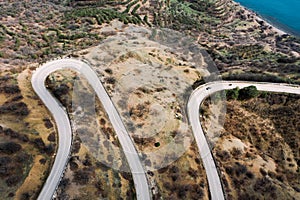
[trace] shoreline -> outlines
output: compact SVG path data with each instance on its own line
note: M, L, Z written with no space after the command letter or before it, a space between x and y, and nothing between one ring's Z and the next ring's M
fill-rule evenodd
M272 27L273 31L277 32L279 35L283 35L287 34L290 35L294 35L292 34L291 34L284 30L276 26L271 22L265 18L253 11L251 12L254 12L256 20L262 21L266 24Z
M272 31L276 32L277 34L281 36L284 35L291 35L297 37L299 37L300 36L296 34L283 29L281 28L283 27L276 26L276 24L271 22L270 20L264 17L260 14L250 8L249 8L245 6L240 3L233 0L232 1L233 3L238 5L239 6L244 10L248 12L254 16L257 21L262 21L267 25L271 27L272 27Z

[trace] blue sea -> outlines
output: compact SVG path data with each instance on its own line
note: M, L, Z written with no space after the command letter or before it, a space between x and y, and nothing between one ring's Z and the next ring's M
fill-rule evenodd
M249 9L254 11L267 21L276 27L284 31L295 35L300 36L300 0L234 0Z

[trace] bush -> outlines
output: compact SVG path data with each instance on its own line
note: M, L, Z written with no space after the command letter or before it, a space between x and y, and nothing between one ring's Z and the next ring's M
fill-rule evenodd
M9 86L5 86L3 89L5 93L10 94L15 94L20 92L20 90L18 86L16 85L7 85Z
M238 98L239 94L239 88L237 87L231 90L227 90L226 92L226 96L228 100L230 100L234 99L234 100Z
M3 130L5 131L3 131L5 135L10 136L12 138L18 138L19 137L19 133L9 128L5 129Z
M127 180L132 180L132 177L130 173L122 171L123 172L120 172L122 177Z
M53 145L51 144L47 145L49 146L45 146L44 151L45 153L49 155L49 156L53 154L55 149Z
M258 96L259 94L259 92L255 86L250 86L243 88L239 90L239 92L238 96L240 100L244 100L253 98Z
M233 147L231 151L231 154L234 155L232 156L236 158L242 155L242 152L239 148Z
M168 166L166 167L165 167L158 169L158 173L163 174L161 173L165 173L168 169Z
M21 150L22 148L22 146L21 145L14 142L6 142L8 143L4 143L0 144L0 152L2 153L9 154L13 154Z
M7 156L3 156L5 157L0 157L0 166L5 166L9 164L10 162L11 164L12 159L9 157Z
M40 152L44 152L45 148L45 144L41 138L38 138L34 139L33 143L36 148L40 150Z
M231 156L230 155L228 152L229 151L223 150L221 151L217 151L216 153L217 157L219 157L222 161L226 161L226 160L230 159Z
M43 119L45 127L48 129L52 128L53 126L52 122L47 118Z
M115 84L116 82L115 78L113 77L107 77L106 79L105 77L105 82L108 84Z
M109 74L113 74L113 73L112 69L108 68L107 67L104 71Z
M74 173L74 181L76 184L83 185L87 184L89 181L90 174L88 170L82 169L83 170L79 170Z
M8 179L7 177L6 183L8 187L16 186L21 180L21 176L17 175L14 175L10 176Z
M55 137L55 133L53 132L49 134L47 138L49 140L47 141L54 142L55 142L56 138Z
M27 193L23 193L21 196L21 200L29 200L31 195L30 194L26 192Z
M249 179L253 179L254 178L254 174L252 172L248 171L247 170L246 175Z
M195 170L190 167L188 171L188 174L195 179L198 177L197 170Z
M14 102L12 103L6 103L0 107L0 113L2 114L11 113L16 115L27 116L29 113L29 111L26 104L22 102L14 103Z
M270 193L276 191L276 187L273 184L269 179L264 177L264 178L257 179L254 185L254 190L260 192L266 193Z
M76 162L72 161L69 162L69 163L71 171L74 171L78 169L78 164Z
M31 156L25 152L24 151L20 151L22 152L19 152L16 156L15 160L19 163L21 163L25 162L29 160L31 160Z
M247 171L247 167L244 165L238 162L236 162L234 168L233 168L235 172L236 176L240 177L239 176L246 173Z
M60 181L59 186L59 187L64 188L66 188L68 185L70 181L68 178L64 178Z
M54 96L59 99L60 99L61 95L64 95L68 93L69 89L69 87L65 84L61 84L60 86L53 91Z

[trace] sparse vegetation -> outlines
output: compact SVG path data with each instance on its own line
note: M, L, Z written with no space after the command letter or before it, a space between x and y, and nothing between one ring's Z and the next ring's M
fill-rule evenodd
M256 69L254 78L260 77L262 72L272 76L276 75L278 79L293 82L299 82L299 77L294 74L298 73L299 57L292 52L299 52L299 40L291 36L275 34L265 23L255 19L250 12L233 3L222 0L214 2L204 0L196 1L179 1L175 0L163 2L130 0L126 1L90 1L44 2L34 0L30 2L15 2L11 4L1 3L4 16L17 17L13 25L1 21L0 36L2 43L11 44L10 48L15 52L3 51L0 57L8 61L10 57L20 60L32 61L37 59L40 61L68 53L72 50L88 47L102 40L106 35L99 35L98 28L104 24L116 19L124 23L143 24L150 26L159 26L182 30L199 38L199 43L204 46L213 58L219 69L225 74L230 71L234 71L237 66L242 69L243 73L247 74ZM37 22L48 26L46 30L31 26ZM13 13L23 13L17 16ZM48 23L55 25L49 27ZM3 44L1 48L7 48ZM269 78L265 76L261 78Z
M99 197L103 198L124 196L130 199L135 196L132 177L128 170L128 165L113 129L101 104L97 99L95 110L95 115L86 115L77 122L77 128L73 130L75 134L73 141L71 155L66 174L71 174L71 176L65 175L58 189L58 196L68 196L82 198L88 197L94 199ZM84 105L90 105L90 101L92 96L92 90L84 78L79 76L74 72L65 70L61 72L56 72L48 77L47 82L48 88L60 101L67 109L71 120L78 120L75 115L69 114L74 112L74 100L85 109ZM82 191L93 191L92 193L84 194L86 192L79 192L75 194L73 191L73 187L80 187ZM73 89L76 81L78 91L77 95L73 95ZM107 74L111 75L112 70L106 70ZM116 172L114 167L121 170ZM101 132L95 132L98 128ZM99 120L99 126L96 125ZM113 82L107 81L111 84Z
M0 135L1 140L0 149L0 170L1 182L0 180L1 189L0 193L3 199L22 198L22 193L27 194L34 198L35 198L42 185L42 181L48 176L48 170L51 165L52 160L52 156L55 150L55 145L49 141L45 143L40 137L47 137L49 131L44 131L44 128L52 132L54 139L56 134L50 116L45 112L44 107L40 107L40 111L32 111L31 108L39 103L31 90L29 93L26 89L30 88L30 83L28 80L19 78L15 73L20 73L21 75L26 74L12 67L8 70L1 71L0 78L0 114L1 118ZM47 117L47 127L43 127L44 124L42 118L36 118L36 112L45 115L42 117ZM35 145L35 141L40 141L41 145ZM34 178L39 180L29 180L33 178L31 174L35 174ZM40 123L42 124L39 128L35 126ZM41 167L35 167L40 164L44 166ZM31 182L28 185L26 181ZM24 90L24 85L27 88ZM39 160L42 160L41 164Z
M253 14L230 1L185 0L149 1L145 0L99 1L72 0L64 1L53 0L49 1L26 1L0 2L1 11L0 34L0 59L1 65L0 88L1 144L0 163L1 189L0 193L3 198L29 199L35 197L49 171L57 140L54 124L46 110L32 91L29 80L17 79L29 63L40 63L63 55L80 56L75 52L98 44L106 38L119 33L130 24L146 26L171 28L192 35L208 52L221 73L223 79L273 82L300 83L299 69L300 61L300 42L298 38L287 35L278 35L265 23L255 18ZM224 173L223 182L230 200L233 196L242 199L264 198L287 199L294 195L285 193L280 184L287 186L292 191L299 192L299 165L298 120L290 116L299 116L297 112L298 97L273 96L267 93L258 93L254 88L226 91L230 100L228 110L234 113L229 119L222 137L233 136L241 141L251 143L251 147L226 150L216 148L216 158L224 163L221 167ZM69 165L72 174L77 176L79 191L85 190L87 196L74 195L74 198L107 198L121 194L131 200L135 195L131 174L117 173L106 166L113 164L115 156L122 157L122 153L116 151L111 155L104 156L107 163L98 162L91 154L86 157L83 138L75 138L72 148L72 156ZM194 149L190 154L184 156L170 166L162 169L157 173L149 171L148 176L158 188L157 198L208 198L206 182L198 177L204 177L201 162L195 155L198 150ZM173 114L167 113L169 119L175 118L175 123L186 120L182 106L190 93L192 88L185 89L185 98L181 98L179 90L183 81L176 73L177 79L162 84L175 86L177 92L167 93L173 91L165 87L149 88L145 87L130 94L140 98L154 94L158 104L171 108ZM131 119L124 124L133 135L148 126L142 120L149 120L149 113L157 118L161 113L147 105L146 101L130 106L126 98L122 98L117 105L121 115ZM87 127L81 127L77 134L95 136L92 141L106 151L121 147L105 114L98 105L96 112L103 114L98 120L103 134L96 137ZM162 66L167 65L177 72L183 71L194 84L186 82L194 88L206 82L198 73L196 77L194 68L188 68L185 61L177 63L168 58L164 60L160 52L152 52L148 54L161 61ZM71 105L72 81L63 76L63 80L48 80L54 96L70 111ZM175 130L158 132L158 140L152 136L146 139L132 136L139 148L161 148L168 141L183 133ZM119 84L118 71L110 66L106 69L100 69L107 91L113 94ZM264 124L253 125L248 124L244 114L254 113L265 120L271 120L276 130ZM60 185L59 193L63 199L72 193L70 188L74 181L71 175L64 178ZM276 170L267 170L268 165L257 169L249 164L257 159L276 163ZM130 53L119 58L124 62L134 58L144 64L150 60L144 55ZM122 21L123 25L112 31L102 32L112 20ZM158 99L174 95L174 102L164 105ZM156 164L153 160L145 157L145 165L149 167ZM91 97L88 92L81 92L80 96L85 96L85 102ZM200 112L204 117L210 114L209 109L205 108ZM42 173L38 179L31 175L35 170ZM169 81L167 77L161 76L160 81ZM141 73L148 71L146 67L137 71ZM194 165L186 165L186 159ZM233 179L228 178L228 174L233 174ZM158 127L158 120L152 127ZM126 164L122 162L121 167L126 168ZM237 192L233 188L242 189ZM60 84L50 84L56 81ZM249 187L244 190L245 185Z
M243 102L231 97L227 103L227 113L224 128L217 142L213 151L218 162L219 168L222 172L222 180L228 198L249 199L258 199L267 197L277 199L292 199L300 196L299 192L296 185L299 178L299 130L298 132L299 98L297 95L287 94L277 94L261 92L257 93L254 89L253 98L243 98ZM209 107L205 107L208 111L206 115L204 122L209 118ZM238 89L234 89L227 93L231 94L235 92L234 97ZM208 106L205 102L202 106Z

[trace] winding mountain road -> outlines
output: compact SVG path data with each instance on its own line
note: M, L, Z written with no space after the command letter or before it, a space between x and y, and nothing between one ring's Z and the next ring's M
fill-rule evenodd
M221 81L219 82L214 82L208 83L204 85L199 86L192 94L187 105L188 115L192 128L195 139L203 162L207 177L211 196L212 200L224 200L224 195L219 175L218 176L217 168L207 141L200 123L199 116L199 108L202 102L209 96L214 93L218 91L236 88L236 87L243 88L251 85L256 86L258 90L264 91L275 92L282 92L287 93L300 94L300 86L282 84L272 83L243 82L241 81Z
M72 143L72 132L68 115L57 101L48 91L45 86L45 81L48 75L58 70L65 69L73 69L84 75L93 88L107 113L112 124L116 132L126 157L131 170L137 195L137 199L150 200L150 193L145 173L138 154L129 135L126 130L122 121L117 111L95 72L85 63L81 61L73 59L62 59L49 62L41 66L34 72L31 80L33 88L37 94L52 114L55 120L58 129L59 137L58 149L52 169L46 181L38 198L40 200L52 199L53 196L62 176L68 160ZM224 195L221 183L213 157L199 120L199 108L204 99L215 92L228 89L232 89L236 87L242 88L252 85L256 86L258 90L273 92L283 92L287 93L300 94L300 87L291 85L272 83L242 82L243 81L222 81L209 83L199 86L191 95L187 105L188 115L199 151L205 168L212 200L220 200L224 199Z
M126 130L122 121L116 109L95 72L85 63L81 61L73 59L61 59L46 63L37 69L33 74L31 81L34 90L52 114L55 120L58 129L59 137L58 149L55 160L50 173L38 197L39 200L51 200L63 174L65 168L67 164L72 142L72 132L69 119L67 114L65 111L45 87L45 81L48 75L58 70L65 69L72 69L77 71L85 76L89 83L93 88L107 113L120 142L132 173L134 183L137 196L137 199L150 200L150 193L145 173L138 154L129 135Z

